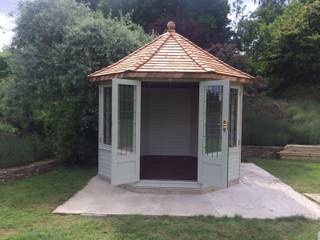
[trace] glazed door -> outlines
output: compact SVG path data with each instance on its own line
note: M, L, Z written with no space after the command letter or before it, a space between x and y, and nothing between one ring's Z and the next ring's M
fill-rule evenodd
M198 181L207 187L222 188L227 187L228 171L227 172L228 164L228 124L229 102L229 81L225 80L217 81L208 81L200 82L199 91L199 109L198 154Z
M141 81L132 80L114 79L112 82L112 97L113 101L112 116L113 127L112 130L112 137L113 141L112 148L112 174L111 181L112 185L119 185L139 181L140 169L140 124L141 90Z

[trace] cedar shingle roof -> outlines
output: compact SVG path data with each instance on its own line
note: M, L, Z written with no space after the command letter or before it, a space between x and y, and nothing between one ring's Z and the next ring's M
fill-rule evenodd
M90 81L98 81L109 80L113 78L142 79L158 78L159 79L175 79L179 78L184 79L209 79L213 80L224 79L228 79L232 81L246 83L251 82L254 78L248 74L241 71L225 63L207 52L179 34L174 31L175 26L173 22L169 22L167 32L159 36L149 43L142 47L115 63L99 70L89 75Z

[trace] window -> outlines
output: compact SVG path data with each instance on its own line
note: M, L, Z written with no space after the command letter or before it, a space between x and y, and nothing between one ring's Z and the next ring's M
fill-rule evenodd
M237 133L238 127L237 128L238 109L238 89L232 88L230 88L229 108L229 142L229 147L236 147L237 145Z
M130 85L119 85L119 91L118 102L119 106L118 113L118 155L127 155L135 151L136 127L136 108L135 110L136 102L136 86Z
M205 118L205 124L204 128L205 130L205 153L207 156L211 156L215 153L221 152L222 136L222 130L221 126L222 122L222 118L223 96L223 86L210 86L205 89L205 111L206 109Z
M110 87L104 87L103 90L103 144L110 145L112 144L112 88Z

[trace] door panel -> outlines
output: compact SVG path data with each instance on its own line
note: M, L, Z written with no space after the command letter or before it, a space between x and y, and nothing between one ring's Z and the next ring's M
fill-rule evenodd
M206 186L220 188L226 187L227 186L228 142L228 130L229 86L229 81L206 81L200 82L199 93L199 120L198 167L199 182Z
M111 181L112 185L117 185L139 181L140 161L140 115L141 93L141 81L132 80L114 79L112 85L112 96L114 104L112 111L112 120L113 124L112 133L113 142L112 147L112 176Z

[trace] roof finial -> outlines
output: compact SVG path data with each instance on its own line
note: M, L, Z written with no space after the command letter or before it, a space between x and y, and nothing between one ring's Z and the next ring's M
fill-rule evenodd
M169 21L167 24L167 31L170 32L175 32L175 26L176 26L174 22L173 21Z

